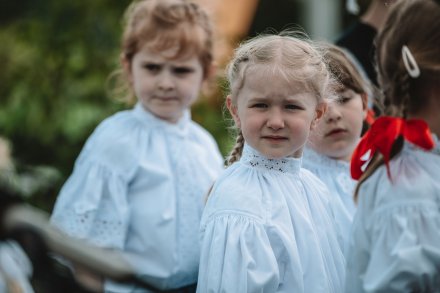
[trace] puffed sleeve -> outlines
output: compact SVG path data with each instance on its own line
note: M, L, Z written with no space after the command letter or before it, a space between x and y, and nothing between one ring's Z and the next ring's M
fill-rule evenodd
M120 173L118 169L111 168L98 160L94 160L89 158L81 158L76 164L73 172L63 187L59 195L51 217L51 222L69 235L75 237L82 239L86 239L92 243L103 247L116 248L122 248L124 244L128 223L127 187L128 187L126 175Z
M354 222L349 252L346 285L346 292L354 293L359 292L439 292L440 284L440 217L438 205L429 200L419 200L415 198L414 200L382 207L374 213L362 213L359 209Z
M205 227L201 228L202 235L201 256L197 292L276 292L280 282L280 275L276 259L263 225L260 220L252 217L239 214L225 214L221 215L217 215L208 221Z

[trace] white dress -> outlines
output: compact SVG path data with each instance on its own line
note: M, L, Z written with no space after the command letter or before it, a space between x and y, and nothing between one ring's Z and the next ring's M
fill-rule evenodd
M338 204L343 205L340 213L335 215L338 222L342 229L345 246L349 238L353 217L356 211L356 207L353 196L357 181L351 178L349 162L333 159L318 153L310 148L306 148L303 155L302 166L313 173L322 181L326 184L334 200L339 202Z
M385 166L381 166L377 171L362 184L359 193L359 203L352 227L347 264L346 293L369 292L440 292L440 147L437 139L436 146L431 152L424 151L406 142L401 153L390 162L390 168L392 181L388 178Z
M124 255L140 276L152 285L162 289L176 288L195 283L197 279L199 256L198 229L206 195L214 181L223 169L223 161L213 137L205 130L190 119L189 112L174 125L155 117L138 104L134 109L120 112L103 121L89 138L75 164L74 171L63 187L56 202L51 219L52 223L72 236L87 240L102 247L111 248L124 251ZM121 286L107 281L105 289L114 292L134 292L130 286Z
M32 264L28 257L19 244L14 241L0 241L0 292L14 292L33 293L34 291L31 285L30 280L33 271Z
M301 159L290 158L276 159L267 159L246 144L241 159L225 170L215 184L204 211L201 224L201 257L197 292L251 292L340 293L343 289L345 262L338 237L340 233L333 218L333 209L326 186L310 172L301 168Z

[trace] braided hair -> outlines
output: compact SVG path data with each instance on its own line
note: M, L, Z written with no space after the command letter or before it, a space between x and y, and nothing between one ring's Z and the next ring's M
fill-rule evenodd
M383 28L379 33L376 39L376 62L379 84L384 94L384 101L385 113L390 116L406 118L417 113L428 106L429 100L429 92L432 87L440 82L440 6L434 0L402 0L393 4ZM376 154L360 179L355 191L356 199L361 184L379 168L384 162L380 154ZM419 72L416 76L410 70L405 63L404 48L408 49ZM399 154L403 147L403 138L399 137L394 144L391 153L391 159Z
M305 35L298 32L285 32L279 35L263 35L256 37L241 44L237 49L232 59L227 68L227 76L230 88L230 96L233 104L236 106L239 93L244 84L246 75L249 69L258 65L264 65L268 72L277 72L284 78L289 81L300 81L316 97L318 102L323 102L330 80L330 75L320 53L313 43L306 38ZM241 131L239 130L236 138L236 142L227 160L227 166L240 159L244 145L245 139Z

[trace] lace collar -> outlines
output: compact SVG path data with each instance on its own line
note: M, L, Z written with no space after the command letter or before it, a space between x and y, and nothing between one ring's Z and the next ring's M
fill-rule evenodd
M191 119L190 111L188 110L184 111L183 116L175 123L171 123L155 116L150 112L143 107L139 101L135 106L133 110L134 116L138 118L141 122L149 128L154 128L184 136L187 134Z
M279 159L270 159L264 156L254 149L247 144L245 144L243 149L242 156L240 162L248 166L265 171L272 171L284 173L298 174L301 167L301 159L291 157L287 157Z
M313 165L319 165L320 168L329 168L333 169L346 171L350 167L350 163L345 161L330 158L330 157L318 153L309 147L304 148L303 157L303 164L306 165L308 164Z

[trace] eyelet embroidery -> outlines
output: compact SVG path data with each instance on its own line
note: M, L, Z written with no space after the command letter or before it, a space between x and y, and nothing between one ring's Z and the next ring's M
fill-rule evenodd
M298 173L301 167L301 159L293 158L270 159L263 156L255 150L249 146L250 145L245 144L243 150L242 156L240 160L243 163L259 169L284 173Z

